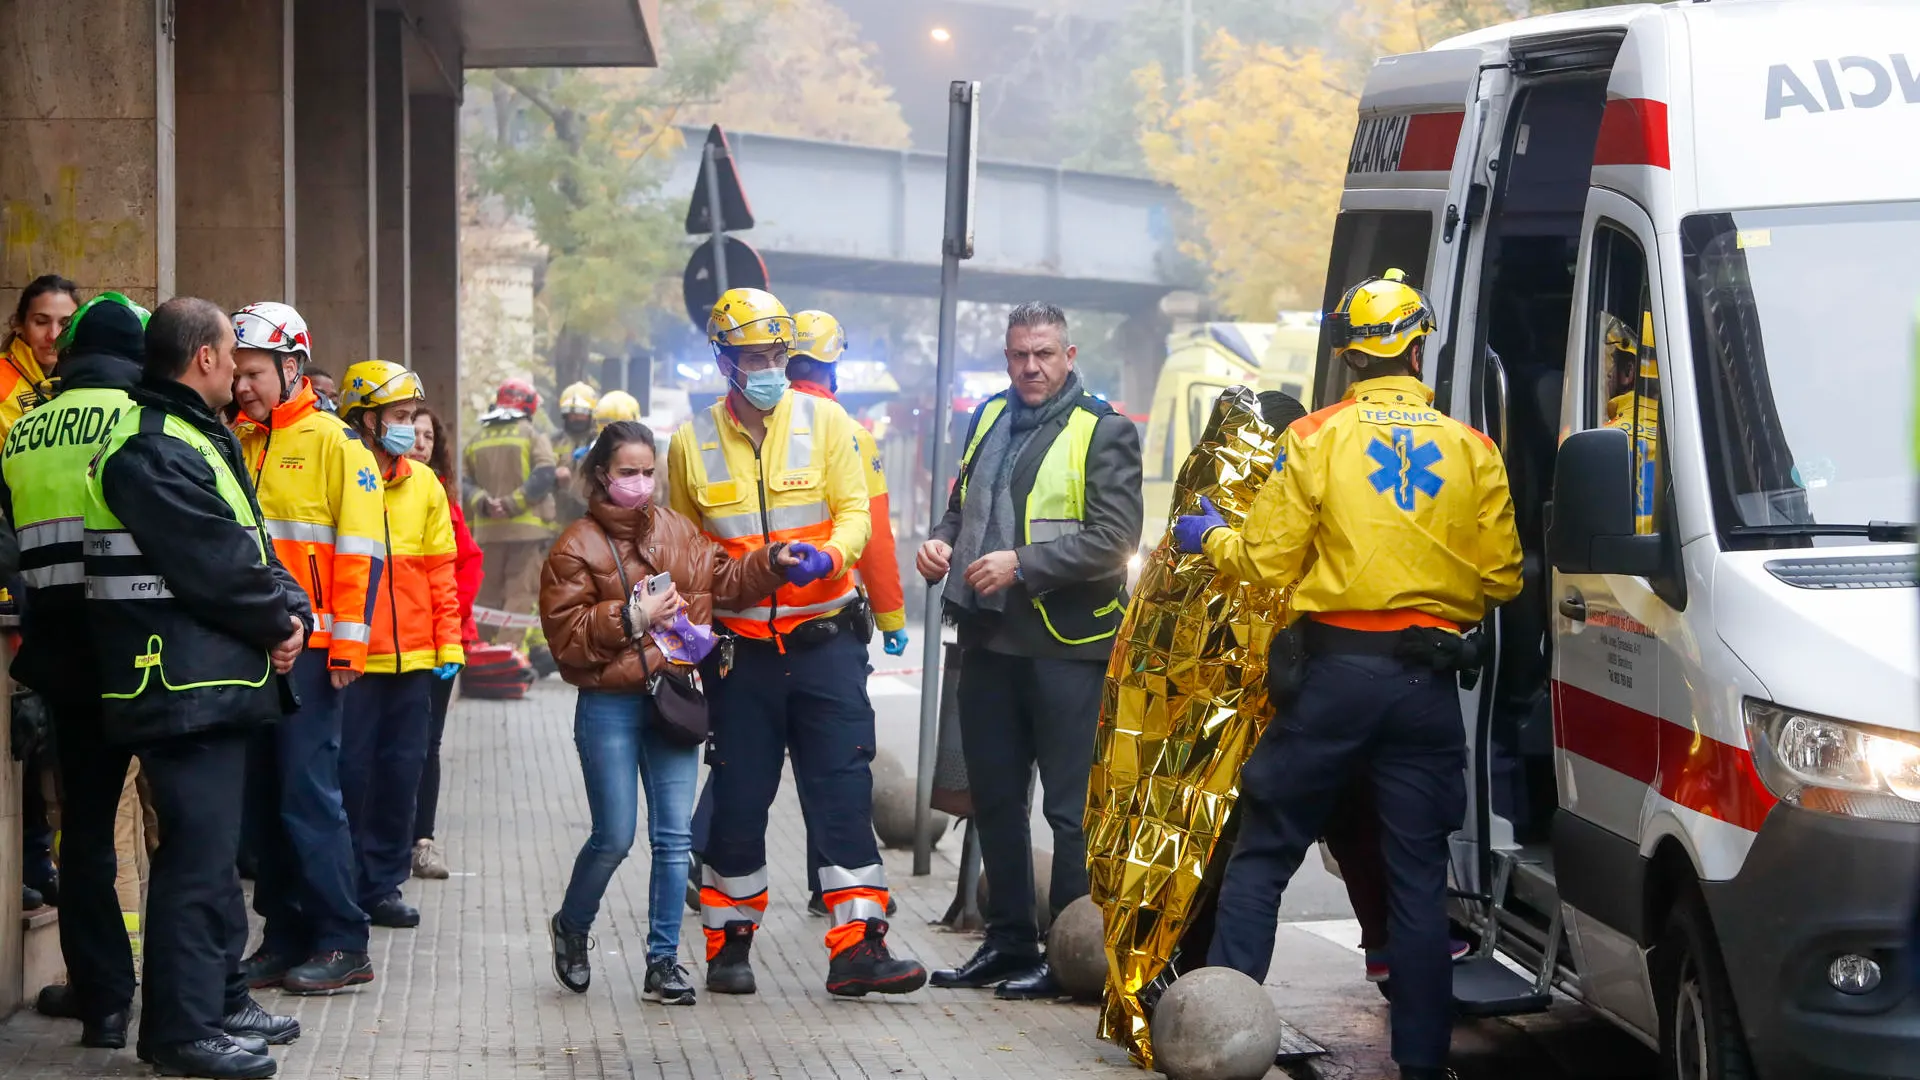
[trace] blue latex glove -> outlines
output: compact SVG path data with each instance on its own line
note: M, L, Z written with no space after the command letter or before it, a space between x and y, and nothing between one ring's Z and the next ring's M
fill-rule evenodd
M459 663L445 663L433 669L437 679L444 681L453 679L464 666Z
M782 572L788 583L797 586L804 586L824 578L832 573L833 565L831 556L808 543L796 542L788 544L787 553L799 560L797 564L784 568Z
M1224 520L1209 499L1203 496L1201 500L1202 514L1181 516L1176 521L1172 530L1175 548L1182 553L1195 554L1202 553L1205 535L1213 528L1226 526Z
M902 629L885 631L883 636L885 652L889 655L896 656L903 655L909 643L909 637L906 631Z

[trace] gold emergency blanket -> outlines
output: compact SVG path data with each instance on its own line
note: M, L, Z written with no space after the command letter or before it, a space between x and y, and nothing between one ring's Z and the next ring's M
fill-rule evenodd
M1099 1035L1126 1048L1137 1065L1152 1068L1152 1050L1140 990L1161 979L1192 920L1202 881L1237 793L1238 774L1269 719L1265 675L1270 638L1283 621L1283 599L1276 592L1219 577L1204 556L1174 552L1169 535L1157 546L1142 573L1116 642L1105 684L1085 818L1092 898L1103 908L1108 977ZM1172 514L1197 513L1201 495L1211 499L1229 526L1239 526L1273 467L1280 435L1264 422L1255 392L1236 387L1220 395L1207 429L1179 472Z

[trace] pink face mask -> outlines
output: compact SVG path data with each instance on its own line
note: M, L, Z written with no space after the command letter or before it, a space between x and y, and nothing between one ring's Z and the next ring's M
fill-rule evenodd
M644 474L634 474L629 476L610 478L607 485L609 499L614 505L629 509L641 507L649 503L655 487L655 478Z

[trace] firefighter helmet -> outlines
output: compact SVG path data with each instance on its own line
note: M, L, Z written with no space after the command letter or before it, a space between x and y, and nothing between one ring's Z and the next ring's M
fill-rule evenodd
M641 411L638 401L631 395L619 389L602 394L592 413L595 423L602 426L617 421L640 421Z
M795 322L782 303L770 293L756 289L732 289L722 295L712 309L707 326L709 340L717 348L730 348L778 342L793 347L795 339Z
M338 413L350 421L356 411L375 409L405 401L426 399L418 374L399 364L375 359L362 361L349 366L342 381Z
M846 349L846 336L843 328L835 317L825 311L809 310L795 314L794 319L796 340L793 347L795 354L829 365L836 363Z
M1434 312L1424 295L1406 282L1405 271L1390 268L1380 277L1366 279L1349 290L1326 320L1330 326L1331 342L1335 353L1355 351L1383 359L1401 356L1412 344L1437 329Z
M569 385L562 391L560 399L560 410L563 415L589 415L593 413L599 397L593 387L583 382L576 382Z

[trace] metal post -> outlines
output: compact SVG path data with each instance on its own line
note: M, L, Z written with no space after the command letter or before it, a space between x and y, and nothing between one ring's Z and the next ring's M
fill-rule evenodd
M1195 31L1193 5L1193 0L1183 0L1182 9L1182 78L1184 91L1191 95L1194 88L1195 66Z
M936 383L933 408L932 489L929 505L929 535L938 525L947 507L948 434L954 373L959 263L973 252L973 196L979 89L976 82L953 82L950 87L950 124L947 156L945 233L943 247ZM913 875L924 876L931 872L932 831L931 798L937 761L943 643L941 633L941 584L929 585L923 628L923 656L919 748L916 782L916 819Z
M712 227L711 248L716 295L723 294L729 290L725 253L725 238L720 183L718 174L720 160L716 147L710 142L703 147L703 158L706 194Z

